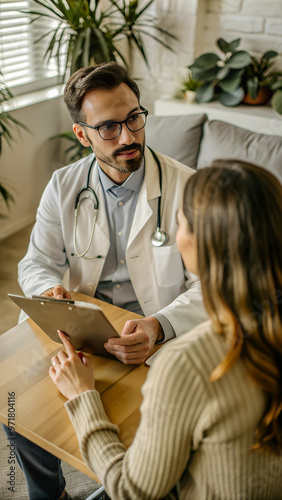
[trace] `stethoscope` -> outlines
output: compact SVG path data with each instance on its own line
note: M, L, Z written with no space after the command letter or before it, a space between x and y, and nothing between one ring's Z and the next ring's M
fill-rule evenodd
M75 200L74 219L73 241L73 245L76 253L70 253L74 257L79 257L89 259L89 260L94 259L101 258L101 256L86 256L93 240L94 232L97 217L97 213L99 206L99 201L94 189L90 187L90 178L92 169L96 158L94 157L91 163L88 171L86 187L82 188L78 193ZM89 241L85 250L80 252L77 242L77 228L80 206L81 202L86 199L92 199L94 208L94 215L90 235ZM167 242L168 238L167 234L161 228L161 207L162 185L162 174L160 162L155 152L149 147L150 150L158 167L159 173L160 196L158 198L157 228L151 235L151 242L153 246L158 247L162 246ZM89 192L91 196L85 196L81 199L82 195Z

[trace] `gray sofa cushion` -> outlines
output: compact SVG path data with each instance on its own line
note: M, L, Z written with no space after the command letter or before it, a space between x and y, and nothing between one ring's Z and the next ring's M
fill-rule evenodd
M221 121L214 120L205 122L204 129L204 135L201 143L197 166L197 168L202 168L206 166L210 166L214 159L238 159L250 162L266 168L276 175L282 182L282 137L255 133L250 131Z
M202 131L203 125L207 118L206 114L194 114L196 115L174 116L148 116L145 132L147 145L156 151L167 155L175 159L192 168L196 169L200 142L202 137Z

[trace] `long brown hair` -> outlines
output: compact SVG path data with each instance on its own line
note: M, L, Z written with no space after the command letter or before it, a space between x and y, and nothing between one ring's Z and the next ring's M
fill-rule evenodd
M202 285L204 304L215 329L218 333L230 336L232 344L227 356L216 368L211 375L212 381L220 378L241 357L252 380L258 386L268 395L268 405L257 430L257 448L268 449L278 453L282 452L282 187L278 180L267 170L252 164L234 160L217 160L209 167L198 171L189 179L184 192L183 211L188 221L190 231L196 234L198 251L198 269Z

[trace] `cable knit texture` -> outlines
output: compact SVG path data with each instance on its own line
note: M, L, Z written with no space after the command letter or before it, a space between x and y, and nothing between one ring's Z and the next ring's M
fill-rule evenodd
M217 382L210 382L210 374L228 352L228 346L225 338L214 333L208 321L165 345L161 350L149 372L147 379L142 389L141 421L133 443L127 451L118 438L118 428L107 419L98 391L89 391L66 403L67 411L76 431L84 459L100 480L112 500L153 500L165 498L187 500L282 500L282 458L250 450L254 442L254 434L265 408L266 396L250 380L241 360Z

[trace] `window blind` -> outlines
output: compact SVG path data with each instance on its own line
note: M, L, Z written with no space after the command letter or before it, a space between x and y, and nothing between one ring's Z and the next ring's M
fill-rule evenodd
M52 21L44 17L34 23L30 23L31 17L23 12L27 10L40 10L40 6L29 0L0 0L0 69L4 76L5 82L12 90L14 94L40 89L57 83L58 70L56 61L53 58L47 65L47 59L44 59L44 55L48 42L45 38L38 42L36 42L43 34L49 31L52 26ZM56 20L53 25L55 26Z

